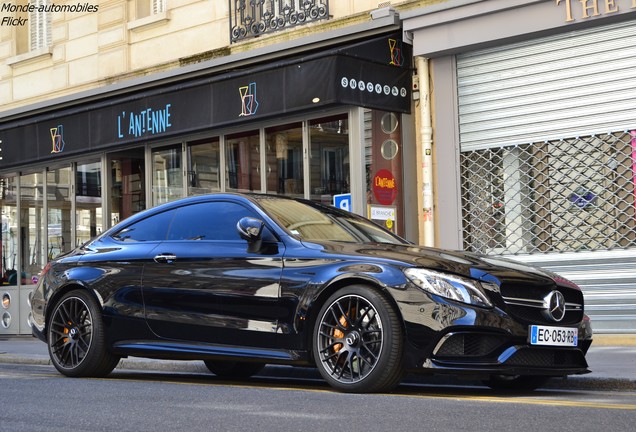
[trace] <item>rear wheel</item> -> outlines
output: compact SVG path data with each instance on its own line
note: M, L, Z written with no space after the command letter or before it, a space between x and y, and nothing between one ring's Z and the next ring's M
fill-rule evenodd
M500 390L513 391L517 390L522 391L529 391L534 390L540 387L548 381L551 377L541 376L517 375L494 375L484 382L487 386L495 390Z
M403 375L403 334L399 317L390 303L382 294L367 286L356 285L341 289L331 296L320 310L313 334L313 351L318 369L325 380L335 389L346 392L375 392L388 391L398 385Z
M264 368L265 364L261 363L240 362L230 361L223 361L205 360L204 362L207 368L213 373L219 377L224 378L248 378L258 373Z
M119 362L119 358L108 351L105 343L101 310L98 304L88 292L80 290L75 290L64 295L56 304L49 320L47 337L49 354L53 364L59 372L67 376L75 377L88 376L104 376L109 374Z

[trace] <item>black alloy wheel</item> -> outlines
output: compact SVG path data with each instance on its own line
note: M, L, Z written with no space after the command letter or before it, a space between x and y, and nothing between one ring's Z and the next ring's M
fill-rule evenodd
M119 357L115 356L108 351L105 346L100 308L90 294L81 290L75 290L64 295L57 303L50 318L48 326L48 348L50 357L57 370L64 375L73 377L90 376L104 376L109 374L115 367L119 361Z
M317 366L324 379L337 390L347 392L377 392L388 391L398 385L403 375L402 359L403 355L403 335L399 318L393 307L383 295L370 287L356 285L343 288L330 297L320 311L314 331L313 350Z

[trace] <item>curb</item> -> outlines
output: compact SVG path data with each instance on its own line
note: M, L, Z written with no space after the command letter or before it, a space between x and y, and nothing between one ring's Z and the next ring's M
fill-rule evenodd
M636 346L636 334L594 334L592 344L595 346Z

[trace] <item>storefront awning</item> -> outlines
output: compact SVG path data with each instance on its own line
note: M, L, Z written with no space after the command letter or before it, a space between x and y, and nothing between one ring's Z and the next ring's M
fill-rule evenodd
M282 61L154 88L100 100L9 122L0 125L1 152L0 169L33 162L127 144L171 137L250 122L282 117L286 115L337 106L350 105L406 113L411 109L411 57L409 47L403 48L400 39L391 35L359 43Z

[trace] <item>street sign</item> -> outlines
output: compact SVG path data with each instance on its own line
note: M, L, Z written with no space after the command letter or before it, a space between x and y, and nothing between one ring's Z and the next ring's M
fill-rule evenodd
M348 193L346 194L342 194L334 195L333 198L333 203L334 207L348 211L351 211L351 195L352 194Z

